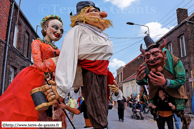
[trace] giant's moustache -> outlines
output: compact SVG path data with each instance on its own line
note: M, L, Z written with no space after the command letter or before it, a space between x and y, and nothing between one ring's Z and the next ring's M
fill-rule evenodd
M160 57L159 58L155 58L152 60L146 62L149 64L155 64L158 60L162 60L162 58Z
M147 61L146 65L147 63L147 67L149 70L153 68L157 68L156 69L161 66L162 67L166 66L165 65L165 59L163 58L159 58L161 59L156 59L152 61L151 60L149 64ZM155 64L153 64L159 60L161 60L159 63Z

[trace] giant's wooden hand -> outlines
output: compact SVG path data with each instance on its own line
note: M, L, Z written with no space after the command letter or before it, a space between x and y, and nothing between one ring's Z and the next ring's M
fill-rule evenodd
M150 82L155 86L164 86L166 84L166 80L163 74L160 72L153 73L151 70L150 73L148 76L150 78Z
M146 76L145 71L146 67L144 65L140 65L136 73L137 73L136 80L139 81L141 80Z
M52 85L50 86L47 84L41 87L43 87L43 93L46 95L49 102L53 100L58 99L60 97L57 92L56 89L56 82L51 80L48 82Z
M55 104L53 103L57 103L57 99L60 97L56 91L56 85L55 81L49 80L50 85L47 84L42 86L43 87L40 87L36 88L31 91L31 95L32 97L36 107L35 108L36 111L39 111L47 109L49 106ZM46 95L49 102L46 101L44 94Z
M115 85L108 85L110 90L115 93L118 94L119 92L119 87Z

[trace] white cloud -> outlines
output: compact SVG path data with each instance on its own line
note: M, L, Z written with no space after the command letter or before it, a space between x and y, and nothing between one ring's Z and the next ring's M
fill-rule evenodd
M168 26L167 28L163 27L165 28L162 28L162 24L161 24L157 22L152 22L148 23L145 25L149 27L150 34L150 38L151 37L156 40L160 38L169 31L173 28L175 27L173 26ZM142 26L140 32L141 37L143 35L144 35L145 32L149 30L147 28Z
M106 2L110 2L114 5L121 9L123 9L131 5L133 1L134 2L139 0L103 0Z
M125 66L125 62L121 61L122 60L117 60L115 57L112 61L112 62L109 63L110 68L111 67L115 67L120 66L118 67Z

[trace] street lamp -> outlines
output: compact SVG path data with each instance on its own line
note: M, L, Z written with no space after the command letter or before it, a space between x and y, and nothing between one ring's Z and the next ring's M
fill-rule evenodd
M130 25L134 25L143 26L148 28L148 36L150 34L149 31L149 27L145 25L136 24L132 22L127 22L126 24Z
M36 28L36 34L38 30L38 27L42 27L39 25L37 25Z

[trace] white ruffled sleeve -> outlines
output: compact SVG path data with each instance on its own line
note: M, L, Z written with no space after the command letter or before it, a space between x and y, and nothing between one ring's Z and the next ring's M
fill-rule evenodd
M55 80L57 85L56 88L57 92L61 97L65 98L68 94L73 84L75 78L77 66L78 60L78 47L80 40L80 39L82 32L82 28L78 26L75 26L68 32L64 38L60 54L58 60L56 68L56 73Z

